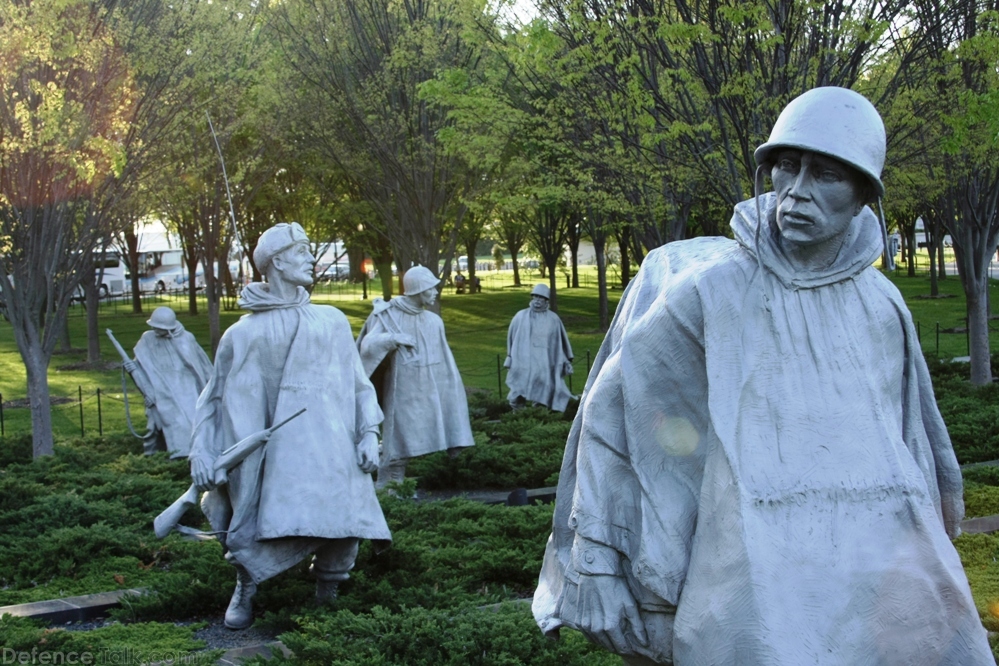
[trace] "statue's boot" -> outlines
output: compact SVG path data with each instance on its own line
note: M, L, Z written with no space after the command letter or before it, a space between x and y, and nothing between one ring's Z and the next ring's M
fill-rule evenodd
M236 565L237 577L237 584L225 614L224 624L227 628L235 630L245 629L253 623L252 598L258 587L244 567Z
M359 541L355 538L330 539L321 547L316 552L310 569L316 577L316 601L319 606L333 603L337 597L339 584L349 578L349 571L353 568L358 550Z

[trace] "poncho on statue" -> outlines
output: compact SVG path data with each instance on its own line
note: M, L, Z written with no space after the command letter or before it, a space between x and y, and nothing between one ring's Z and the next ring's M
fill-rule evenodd
M307 411L273 433L269 441L228 474L228 483L206 494L201 505L214 530L227 532L222 540L229 557L245 568L256 583L265 580L300 562L328 539L357 538L388 541L391 537L369 474L362 472L356 461L355 445L366 432L376 431L382 417L374 390L358 359L348 319L337 308L309 304L309 293L299 286L296 299L288 302L273 298L264 283L253 283L245 287L240 305L250 311L224 333L216 355L214 374L198 401L196 429L191 455L214 460L223 450L253 433L272 426L305 407Z
M836 262L826 272L806 273L791 268L776 239L773 193L760 198L764 219L757 250L754 201L738 204L731 224L736 240L704 238L672 243L650 253L625 294L591 372L564 454L553 527L532 609L543 631L578 625L577 586L584 574L622 576L650 634L647 647L633 640L628 652L677 666L752 665L974 666L994 663L961 563L947 533L957 534L963 513L961 474L936 403L911 317L897 289L872 264L882 252L877 220L867 207L853 219Z
M371 377L384 361L379 387L385 419L382 428L383 457L385 461L402 460L439 451L474 446L464 386L445 336L443 321L439 316L414 305L404 296L387 302L381 299L373 300L374 309L359 333L356 344L366 373ZM412 348L394 348L392 337L408 334L417 344Z
M510 389L507 399L512 403L521 397L528 401L544 405L554 411L564 411L572 395L567 388L563 377L571 373L573 354L564 326L557 314L546 309L538 312L532 308L526 308L515 315L508 329L507 347L508 353L505 365L509 368L505 383Z
M148 428L150 432L146 445L148 454L158 447L160 437L173 458L186 458L190 449L196 403L212 372L212 362L191 333L185 330L182 324L177 323L168 335L159 335L154 331L145 331L133 349L139 372L144 373L146 381L136 379L153 394L146 397L155 404L147 409Z

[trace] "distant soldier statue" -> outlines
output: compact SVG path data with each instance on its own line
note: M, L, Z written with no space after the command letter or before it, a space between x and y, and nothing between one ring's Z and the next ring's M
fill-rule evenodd
M213 374L199 401L190 461L195 488L209 491L201 505L237 573L237 584L225 616L226 627L239 630L252 624L252 599L258 584L314 555L312 569L317 578L316 598L321 603L335 598L339 582L347 579L356 557L360 538L385 544L391 537L369 474L377 468L378 430L382 417L373 387L362 368L347 318L334 307L313 305L305 288L312 284L314 261L308 239L301 225L281 223L262 233L252 259L267 281L250 283L242 292L240 306L250 312L225 331L219 345ZM257 438L267 441L230 470L220 469L217 463L234 444ZM268 431L305 408L303 413L272 432Z
M568 402L572 396L564 381L564 377L573 374L573 354L564 325L558 315L549 310L549 286L538 284L532 289L530 307L520 311L515 315L508 329L506 367L508 371L506 383L510 389L508 400L515 409L527 402L543 405L554 411L565 411Z
M123 367L132 377L144 397L147 419L147 433L144 439L144 448L147 455L159 450L167 450L173 459L187 457L190 450L196 402L212 371L212 364L204 350L177 319L174 311L168 307L157 307L147 321L151 329L143 334L133 350L135 360L126 360Z
M406 464L410 458L444 450L455 456L461 448L474 446L464 386L445 336L443 321L438 315L423 309L435 302L439 280L427 267L415 266L406 271L403 279L404 295L388 301L375 298L373 311L360 331L357 344L366 373L373 378L378 389L385 418L382 433L382 452L378 475L378 488L404 479Z

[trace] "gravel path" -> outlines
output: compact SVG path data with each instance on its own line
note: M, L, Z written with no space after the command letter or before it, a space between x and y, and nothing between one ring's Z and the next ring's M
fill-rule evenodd
M226 650L269 643L277 639L272 633L252 626L248 629L237 631L230 630L224 627L222 615L215 617L203 618L199 621L208 621L208 626L193 633L194 639L206 641L206 649L222 649ZM70 623L60 627L66 630L73 631L89 631L114 624L114 620L106 619L87 622ZM184 626L194 623L195 621L176 622L176 626Z

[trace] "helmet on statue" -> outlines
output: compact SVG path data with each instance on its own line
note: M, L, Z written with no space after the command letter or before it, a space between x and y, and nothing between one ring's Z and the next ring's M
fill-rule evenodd
M793 99L782 111L773 127L768 141L757 148L753 156L759 166L771 167L773 154L783 147L810 151L834 158L856 169L869 181L878 197L883 197L885 192L881 177L886 151L886 134L884 124L873 104L860 94L850 89L829 86L812 89Z
M413 266L406 271L403 278L404 295L410 296L414 296L429 289L437 287L440 281L429 269L423 266Z

